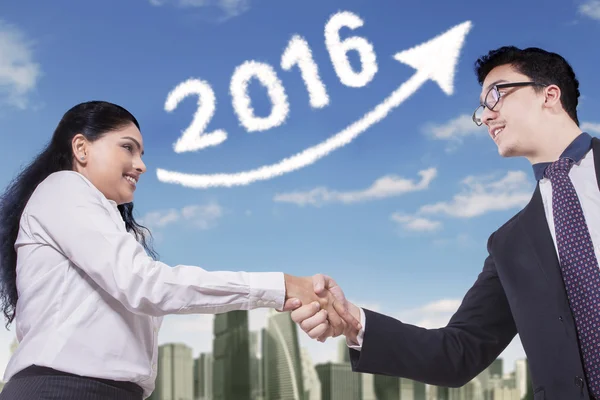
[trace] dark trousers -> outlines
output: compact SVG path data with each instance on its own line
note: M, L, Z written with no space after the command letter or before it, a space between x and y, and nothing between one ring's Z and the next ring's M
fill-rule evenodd
M143 400L143 389L132 382L120 382L103 379L85 377L67 373L44 367L32 366L14 375L5 385L0 394L0 400Z

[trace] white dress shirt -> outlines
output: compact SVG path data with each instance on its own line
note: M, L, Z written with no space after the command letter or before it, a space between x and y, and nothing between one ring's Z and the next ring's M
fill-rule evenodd
M582 159L570 169L569 176L577 193L592 240L596 257L600 262L600 193L594 163L594 155L591 148ZM556 254L558 254L552 207L552 188L550 180L544 177L539 182L540 190L546 217L548 224L556 250ZM366 322L364 311L360 307L362 328L359 332L357 340L358 344L350 341L349 339L346 341L349 348L361 350Z
M19 371L33 364L85 376L134 382L143 388L146 399L154 389L157 370L157 337L164 315L198 313L213 314L266 307L282 310L286 290L282 272L244 272L210 271L194 266L179 265L172 267L149 257L144 249L127 230L115 202L107 199L88 179L75 171L62 171L50 175L36 188L22 215L15 247L17 254L17 287L19 298L16 309L16 334L19 344L6 369L4 377L5 382Z

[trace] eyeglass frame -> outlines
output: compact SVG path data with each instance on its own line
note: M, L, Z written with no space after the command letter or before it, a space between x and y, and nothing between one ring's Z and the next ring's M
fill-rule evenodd
M477 107L473 113L472 118L473 122L478 126L483 125L483 121L480 123L477 122L476 117L477 112L480 108L484 107L485 110L486 106L489 110L493 111L496 106L504 95L499 92L499 89L514 87L537 86L545 87L549 85L531 81L527 82L516 82L501 84L494 85L489 89L484 98L484 101ZM492 107L486 104L486 100L490 93L490 92L494 90L497 92L498 98Z

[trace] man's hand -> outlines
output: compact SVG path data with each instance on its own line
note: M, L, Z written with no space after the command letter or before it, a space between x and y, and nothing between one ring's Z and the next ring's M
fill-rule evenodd
M311 307L311 303L316 303L320 306L316 311L323 309L322 315L326 316L328 320L327 332L329 336L335 337L341 335L345 329L344 324L333 305L336 300L335 296L327 290L320 290L318 296L315 292L314 278L308 277L300 277L284 274L285 279L286 297L286 302L284 308L284 312L293 308L294 300L298 299L303 305ZM342 310L345 308L338 305L338 309ZM324 330L324 327L319 328ZM312 307L316 307L314 304Z
M358 345L358 341L357 337L359 333L362 328L360 321L360 309L356 306L350 302L347 302L346 308L341 308L340 303L336 301L333 305L335 310L340 316L344 322L344 328L343 335L347 338L348 342L353 344Z
M351 342L356 343L358 333L362 327L360 323L360 311L358 307L346 300L344 293L333 279L325 275L318 274L313 277L313 290L319 297L333 295L335 299L333 303L333 308L337 317L341 318L343 327L342 332ZM314 305L302 302L304 305L294 310L291 314L292 320L298 324L309 336L323 342L329 337L339 336L338 331L333 329L332 325L327 318L327 314Z

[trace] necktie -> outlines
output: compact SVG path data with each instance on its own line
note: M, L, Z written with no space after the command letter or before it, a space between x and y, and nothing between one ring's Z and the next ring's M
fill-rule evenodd
M551 180L552 192L552 204L557 244L562 273L568 297L576 325L590 392L595 398L600 398L600 271L590 234L588 230L577 194L568 174L574 162L567 158L563 158L551 164L544 173Z

